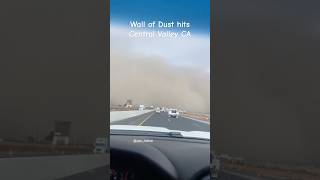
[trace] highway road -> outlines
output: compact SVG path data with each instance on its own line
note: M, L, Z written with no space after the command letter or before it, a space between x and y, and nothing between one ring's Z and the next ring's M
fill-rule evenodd
M111 125L129 125L148 126L163 127L172 130L193 131L204 131L208 132L210 131L210 127L209 123L205 122L203 122L200 120L195 120L188 118L180 116L177 118L170 117L169 119L167 112L155 113L157 112L153 111L139 116L129 118L122 120L111 122Z
M277 180L273 178L267 178L251 176L246 175L235 172L227 171L223 170L219 172L219 178L217 179L222 180Z
M101 167L87 171L73 175L66 177L58 179L59 180L106 180L108 177L108 171L107 166L102 166L104 167Z
M98 168L84 172L59 179L60 180L102 180L106 180L108 175L107 170L107 166L103 166L103 167ZM219 175L219 180L267 180L266 178L253 177L239 174L237 173L221 171ZM268 178L268 180L272 180L269 178Z

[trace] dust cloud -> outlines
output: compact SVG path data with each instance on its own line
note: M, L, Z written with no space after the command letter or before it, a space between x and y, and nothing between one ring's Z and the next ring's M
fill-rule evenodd
M214 109L215 147L217 152L245 158L251 160L266 161L284 163L301 163L320 164L320 144L318 143L320 135L319 131L320 123L320 88L319 79L320 75L319 46L320 39L319 22L320 13L316 10L320 3L302 3L298 1L280 1L276 3L269 1L223 1L220 17L218 24L217 59L214 64ZM298 6L300 11L295 11Z
M127 99L131 99L135 105L140 104L169 107L181 109L188 111L204 113L208 113L210 108L210 78L208 73L196 68L178 68L172 65L167 64L165 60L161 57L151 56L146 56L139 54L124 54L114 49L111 49L110 74L110 88L111 106L113 106L125 103Z

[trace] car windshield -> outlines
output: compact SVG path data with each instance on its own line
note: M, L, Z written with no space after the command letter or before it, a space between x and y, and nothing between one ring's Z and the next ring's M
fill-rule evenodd
M209 75L201 71L195 71L187 76L184 77L185 68L162 64L169 67L163 69L159 67L156 72L151 72L150 68L155 66L159 63L165 62L139 60L139 58L132 59L130 53L124 56L117 53L120 46L114 46L111 50L112 54L111 61L111 69L110 120L110 125L122 125L130 130L131 126L144 127L159 127L177 131L184 131L188 132L193 131L210 132L210 116L209 79ZM184 89L185 81L190 85L196 89ZM150 76L160 81L150 81ZM135 129L135 131L139 131L146 132L140 129ZM183 77L184 81L176 80ZM169 75L174 78L165 78ZM167 68L172 68L169 73ZM204 88L199 88L200 84ZM111 31L111 36L114 34ZM199 74L202 74L200 79ZM121 51L124 53L128 51ZM150 82L147 84L144 82ZM159 129L153 129L156 131Z
M203 26L199 27L191 25L192 22L183 22L177 19L189 18L193 14L188 14L188 17L169 17L162 12L158 12L163 19L154 21L156 26L167 26L172 25L173 29L169 28L177 33L177 37L169 36L166 27L161 27L162 31L155 28L147 27L148 21L127 19L117 21L117 15L114 14L115 21L111 21L110 28L110 120L110 125L129 125L151 127L162 127L170 130L185 131L196 131L209 132L210 122L210 37L210 25L209 21L202 21L208 26ZM187 36L189 28L185 26L193 27L196 33L191 36ZM147 19L150 14L154 15L153 11L144 14L143 19ZM183 5L177 2L173 2L177 8ZM144 13L150 10L143 8ZM167 19L172 19L172 22L167 22ZM197 21L204 20L200 17ZM131 4L131 0L125 2ZM185 30L184 34L180 34Z

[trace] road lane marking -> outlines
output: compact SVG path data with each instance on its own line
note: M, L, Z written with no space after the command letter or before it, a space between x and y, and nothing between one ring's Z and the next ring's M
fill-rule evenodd
M200 127L202 127L197 123L193 123L195 126Z
M139 124L138 126L140 126L151 117L154 113L155 112L152 113Z

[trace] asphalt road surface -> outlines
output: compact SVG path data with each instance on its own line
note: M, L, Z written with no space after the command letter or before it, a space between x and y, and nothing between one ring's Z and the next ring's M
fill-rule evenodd
M205 122L203 122L200 120L195 120L188 118L180 116L178 118L168 117L168 113L166 112L157 113L154 111L139 116L133 117L127 119L121 120L115 122L111 122L111 125L129 125L148 126L163 127L172 130L193 131L204 131L208 132L210 131L210 127L209 123Z
M108 175L108 170L107 166L102 166L104 167L101 167L87 171L73 175L59 179L60 180L106 180L108 178L109 174Z
M221 171L219 172L219 176L218 180L274 180L276 179L257 177L245 175L239 173L227 171Z
M109 175L107 172L107 166L103 166L105 167L102 167L94 169L84 172L66 177L59 179L60 180L106 180ZM223 171L219 173L219 177L218 180L268 180L264 178L253 177L242 175L237 173L225 172Z

